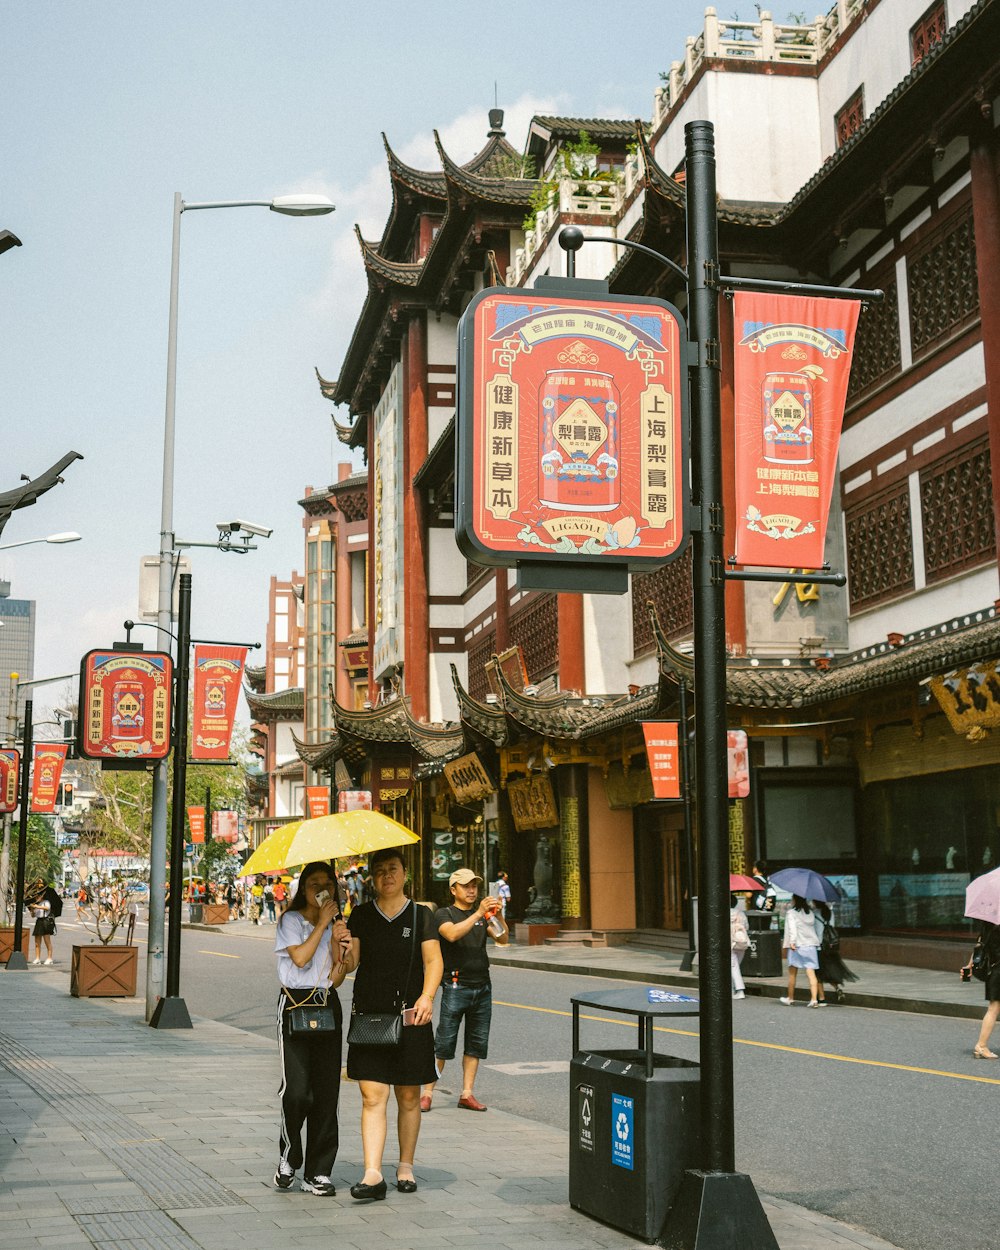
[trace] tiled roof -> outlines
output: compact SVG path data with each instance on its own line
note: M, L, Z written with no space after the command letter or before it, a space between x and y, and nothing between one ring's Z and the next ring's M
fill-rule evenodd
M505 175L512 162L521 162L521 155L506 139L502 132L491 133L486 145L469 161L464 164L462 168L471 174L493 177Z
M531 120L550 132L556 138L576 136L582 131L586 131L592 140L609 139L632 139L634 132L634 122L630 120L594 118L574 118L544 115L537 115Z
M340 647L356 647L368 644L369 638L367 627L361 627L339 641Z
M497 177L471 171L453 161L444 150L437 131L434 131L434 138L447 181L466 194L484 202L528 207L532 195L538 187L538 182L532 179Z
M355 224L355 233L362 250L363 259L368 272L400 286L415 287L419 284L423 269L423 263L390 261L379 253L375 244L364 239L359 226Z
M304 690L300 687L274 692L257 693L250 689L244 687L244 693L251 712L258 719L294 719L303 715L304 707Z
M388 160L390 177L393 182L398 182L410 189L437 200L444 201L447 195L444 176L440 171L421 171L404 164L393 151L384 132L382 138Z

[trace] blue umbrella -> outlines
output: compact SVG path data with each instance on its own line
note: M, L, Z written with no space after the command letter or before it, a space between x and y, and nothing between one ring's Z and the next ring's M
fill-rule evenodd
M828 902L838 902L842 896L838 887L822 874L805 868L794 867L780 870L770 875L770 883L806 900L820 900Z

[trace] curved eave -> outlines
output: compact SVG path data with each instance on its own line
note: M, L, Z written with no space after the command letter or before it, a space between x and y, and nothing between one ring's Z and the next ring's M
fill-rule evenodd
M374 708L358 711L344 707L334 697L332 704L335 723L338 733L348 734L363 741L408 743L407 716L404 699L397 699Z
M497 747L504 745L507 740L507 721L502 709L484 704L473 698L463 686L455 664L450 664L452 683L459 706L461 721L482 737L489 739Z
M393 261L380 254L375 245L363 238L360 228L356 223L355 233L361 248L364 264L370 280L372 275L386 282L405 288L412 289L419 285L424 269L423 263L401 262Z
M452 160L443 148L437 130L434 134L435 144L441 160L446 180L462 197L488 204L529 208L531 196L539 184L534 180L490 177L470 172Z
M338 380L329 381L320 374L318 368L314 367L314 371L322 394L325 398L332 401L335 400L336 393L339 385Z
M302 688L295 688L288 690L258 694L244 685L244 694L251 713L255 720L263 722L278 720L290 720L301 719L304 713L304 692Z

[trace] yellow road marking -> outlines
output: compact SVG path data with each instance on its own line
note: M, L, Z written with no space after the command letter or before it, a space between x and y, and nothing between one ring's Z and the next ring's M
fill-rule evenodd
M928 1068L886 1061L881 1061L812 1050L775 1043L733 1037L734 1044L774 1050L837 1062L897 1070L978 1083L1000 1085L1000 1079ZM572 1015L570 1011L502 1001L493 999L494 1005L568 1017ZM618 1018L608 1018L584 1014L580 1012L580 1019L635 1028L635 1022ZM654 1031L695 1038L699 1036L697 1031L678 1029L655 1025Z
M241 956L233 954L219 952L206 950L200 950L197 952L226 958L237 959L241 958Z

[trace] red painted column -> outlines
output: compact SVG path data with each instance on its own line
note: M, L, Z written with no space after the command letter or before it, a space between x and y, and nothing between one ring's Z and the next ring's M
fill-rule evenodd
M342 706L353 707L350 679L346 667L344 650L338 645L351 634L352 602L351 555L347 541L347 524L342 513L338 510L336 514L335 541L336 545L335 568L335 625L337 648L335 690L337 700ZM340 476L341 481L350 471L350 465L345 465Z
M377 689L374 670L375 613L375 581L374 554L376 549L375 522L375 480L378 469L374 462L373 454L374 442L373 413L369 411L367 419L367 462L368 468L367 497L368 558L366 585L368 648L368 682L369 700L374 707L377 697Z
M971 144L970 159L972 203L977 265L982 340L985 367L988 413L988 424L993 490L994 525L1000 562L1000 399L1000 163L997 139L989 120L980 120L970 136Z
M583 595L562 593L557 596L558 626L559 684L561 690L574 689L582 694L586 692L583 605Z
M418 719L429 717L429 615L426 549L427 535L422 496L413 486L413 477L424 463L428 454L426 339L425 313L419 312L411 316L406 335L404 441L404 529L405 693L410 696L412 713Z

